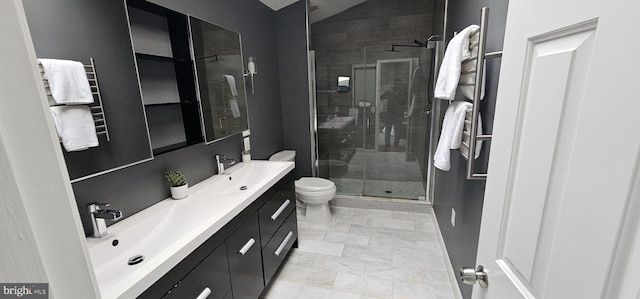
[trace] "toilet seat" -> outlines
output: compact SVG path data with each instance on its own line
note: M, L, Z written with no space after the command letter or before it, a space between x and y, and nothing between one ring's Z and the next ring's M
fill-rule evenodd
M295 182L295 187L297 191L302 191L306 193L319 192L329 191L334 190L335 192L335 183L329 180L321 178L313 177L303 177L296 181Z
M304 196L308 198L315 197L323 197L330 196L332 199L336 192L336 188L334 187L329 189L320 191L308 191L297 189L295 190L296 194ZM324 200L328 202L328 199Z
M283 150L272 155L269 159L271 161L295 161L296 152L293 150Z

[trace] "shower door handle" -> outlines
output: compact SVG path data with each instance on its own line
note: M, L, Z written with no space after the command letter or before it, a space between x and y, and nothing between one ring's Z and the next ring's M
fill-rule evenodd
M367 117L367 125L366 132L369 133L370 131L370 126L371 124L370 117Z

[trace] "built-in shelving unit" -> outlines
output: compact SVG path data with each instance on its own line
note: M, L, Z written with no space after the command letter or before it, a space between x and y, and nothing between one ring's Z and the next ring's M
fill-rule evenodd
M187 16L144 1L136 0L128 0L128 11L132 40L136 58L141 90L149 129L150 137L154 155L202 142L203 140L199 115L193 66L188 36L188 23Z

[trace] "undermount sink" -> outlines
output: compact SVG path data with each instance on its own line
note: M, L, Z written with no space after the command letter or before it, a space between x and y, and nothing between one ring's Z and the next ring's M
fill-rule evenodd
M99 238L87 237L87 246L102 298L124 298L135 297L172 268L232 219L293 168L293 162L256 161L248 163L240 163L230 168L222 175L215 175L191 187L187 198L179 200L167 199L110 226L106 237ZM128 263L133 258L132 266Z

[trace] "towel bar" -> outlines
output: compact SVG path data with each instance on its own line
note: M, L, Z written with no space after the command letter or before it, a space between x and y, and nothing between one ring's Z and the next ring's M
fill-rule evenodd
M104 111L97 75L95 68L94 58L90 58L90 64L83 64L84 68L85 68L92 94L94 97L94 102L88 105L90 109L96 125L96 135L105 135L106 141L110 141L110 137L105 114ZM45 89L46 96L52 96L52 95L48 81L44 76L44 69L40 63L39 65L40 71Z
M467 112L463 134L468 137L468 143L463 141L463 146L468 154L467 165L467 179L472 180L486 180L488 174L478 173L474 172L475 153L477 140L482 140L489 141L493 138L491 134L477 135L481 95L482 91L481 84L483 84L484 61L487 59L498 58L502 57L502 51L490 52L486 53L486 40L489 11L489 7L483 7L481 11L481 19L479 32L480 36L477 44L478 52L477 56L466 59L462 62L472 61L476 62L475 70L461 72L465 74L475 73L475 79L473 83L462 83L458 86L474 86L474 89L471 112ZM476 44L474 43L469 48L475 48Z

